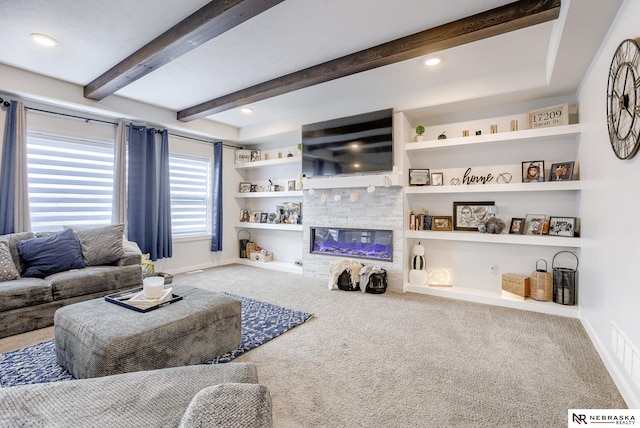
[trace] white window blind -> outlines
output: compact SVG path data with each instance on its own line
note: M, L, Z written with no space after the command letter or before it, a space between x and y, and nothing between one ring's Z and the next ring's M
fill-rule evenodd
M33 231L47 231L60 230L63 225L106 225L111 223L111 214L113 186L113 144L38 134L28 134L27 152L29 196L32 226Z
M211 161L206 158L189 157L182 155L170 154L170 180L171 202L172 233L173 237L207 235L211 233Z

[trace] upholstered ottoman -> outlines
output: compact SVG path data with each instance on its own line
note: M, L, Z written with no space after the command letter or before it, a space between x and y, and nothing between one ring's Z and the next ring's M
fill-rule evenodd
M173 293L183 296L183 300L146 313L142 313L99 299L74 304L58 309L54 316L54 330L57 361L77 379L97 377L128 372L199 364L237 348L240 344L241 332L241 302L227 296L193 287L174 285Z

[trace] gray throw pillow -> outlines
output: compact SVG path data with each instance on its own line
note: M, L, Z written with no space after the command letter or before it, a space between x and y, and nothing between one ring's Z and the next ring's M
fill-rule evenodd
M33 239L36 236L31 232L21 232L19 233L14 233L10 234L0 235L0 240L7 242L14 264L18 270L19 273L22 274L26 268L22 262L17 247L17 243L22 240Z
M9 248L9 244L5 241L0 241L0 281L8 281L18 279L20 276L12 257Z
M79 230L74 228L82 249L82 253L86 264L89 266L103 265L112 263L124 257L123 238L124 224L119 224L102 227L83 230Z

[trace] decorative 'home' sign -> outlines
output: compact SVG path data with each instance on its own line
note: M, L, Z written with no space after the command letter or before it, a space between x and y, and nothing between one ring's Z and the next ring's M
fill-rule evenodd
M565 125L569 124L568 104L565 103L528 112L528 120L530 129L547 127Z
M489 183L493 181L494 177L491 173L484 175L480 175L478 176L471 174L471 168L468 168L465 172L462 181L463 184L471 185L472 184L478 183L484 184Z

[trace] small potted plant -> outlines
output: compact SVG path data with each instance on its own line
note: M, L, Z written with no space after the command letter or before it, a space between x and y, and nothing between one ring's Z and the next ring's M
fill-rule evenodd
M416 141L423 141L424 137L423 135L425 131L425 127L422 125L418 125L415 129L417 135L416 137Z

